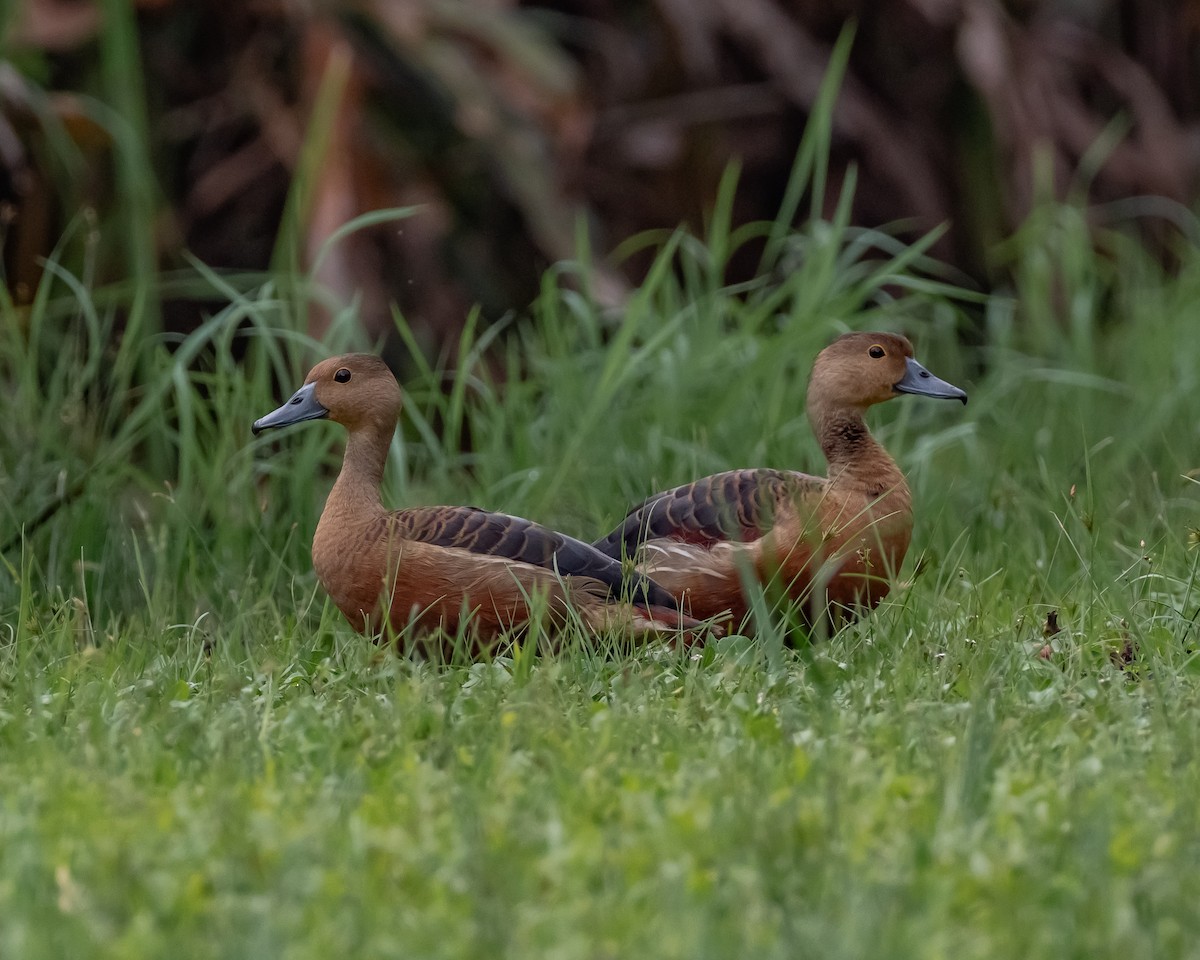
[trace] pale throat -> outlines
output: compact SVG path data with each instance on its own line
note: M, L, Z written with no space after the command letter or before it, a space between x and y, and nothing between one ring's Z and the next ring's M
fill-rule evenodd
M386 429L375 424L368 424L356 428L349 433L342 467L331 491L326 506L326 511L354 515L353 520L366 519L383 510L380 491L394 426Z

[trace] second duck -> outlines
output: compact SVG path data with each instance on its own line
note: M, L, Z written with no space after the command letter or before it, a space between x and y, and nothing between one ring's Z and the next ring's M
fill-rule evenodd
M780 586L810 625L833 625L881 602L907 552L913 527L912 499L905 478L894 460L871 435L863 418L868 407L906 393L967 402L965 391L934 376L914 359L912 345L905 337L888 333L849 333L838 338L817 356L807 392L806 413L828 463L828 478L774 469L741 469L715 474L655 495L633 508L614 530L593 545L613 558L634 560L638 570L677 596L685 613L702 620L715 619L736 627L747 619L750 604L745 587L755 582Z
M349 435L342 468L327 499L314 535L312 557L318 579L355 630L378 636L388 627L398 633L441 634L450 652L460 632L469 640L472 652L479 653L528 625L540 594L552 625L559 627L574 618L592 634L618 629L635 635L680 634L701 625L679 613L675 597L641 575L626 576L619 563L586 544L526 519L464 506L429 506L390 511L382 504L380 488L388 452L401 410L402 394L395 377L381 359L364 353L330 358L316 365L288 403L253 423L253 433L305 421L327 419L345 425Z

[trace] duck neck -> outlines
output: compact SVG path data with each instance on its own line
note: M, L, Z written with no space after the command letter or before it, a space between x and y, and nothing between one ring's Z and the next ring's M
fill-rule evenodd
M864 419L864 410L852 407L827 408L819 405L809 410L813 428L829 466L828 476L831 484L861 492L872 498L898 493L906 497L909 492L902 473L893 459L871 434Z
M335 515L341 520L365 520L383 511L380 491L393 428L387 430L372 424L353 429L349 434L342 467L326 503L325 513Z

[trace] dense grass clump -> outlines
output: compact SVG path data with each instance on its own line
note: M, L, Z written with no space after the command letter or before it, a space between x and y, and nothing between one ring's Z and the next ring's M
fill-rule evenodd
M10 399L0 446L0 956L927 957L1194 956L1200 933L1193 893L1200 881L1196 544L1200 251L1185 245L1170 277L1115 233L1094 233L1074 208L1047 207L1005 249L1017 286L986 299L954 287L925 249L847 225L849 204L790 231L802 190L823 193L820 137L806 146L779 223L730 229L731 176L706 237L662 237L653 270L619 311L595 305L586 259L551 270L527 316L468 330L453 370L425 362L408 329L407 414L386 482L391 503L468 502L538 518L585 538L607 529L631 501L671 483L734 465L824 469L802 412L808 365L830 335L847 328L907 331L930 369L970 390L966 411L907 397L871 413L878 434L907 470L916 499L917 535L900 584L874 616L820 643L787 649L780 629L722 640L693 653L573 636L552 656L527 644L489 662L429 663L378 649L351 633L317 587L306 551L342 442L327 423L252 441L248 424L291 391L313 358L357 344L349 311L320 345L297 333L306 287L293 275L227 278L204 269L108 289L56 260L29 309L0 302L0 379ZM177 343L153 334L152 297L201 286L228 304ZM759 280L735 289L723 283L728 256L753 241L763 253Z
M780 245L782 268L748 291L719 284L721 236L670 239L652 276L618 316L593 306L582 266L551 273L529 319L471 334L453 372L410 363L408 415L387 482L392 503L465 501L536 516L585 537L613 522L631 498L705 471L750 464L821 468L802 410L807 366L827 337L843 327L906 329L928 366L972 392L965 412L907 397L871 414L878 432L910 473L919 524L904 583L873 617L818 645L789 651L775 634L719 641L696 655L573 639L553 657L522 648L489 663L436 665L381 652L351 633L315 585L306 548L341 445L336 427L321 425L254 442L247 424L290 390L311 358L353 342L346 324L321 346L289 333L292 305L270 285L225 286L231 305L179 344L148 339L110 354L115 313L95 291L52 269L34 311L6 310L0 372L22 413L0 423L5 549L0 600L0 953L17 956L328 956L332 952L403 956L1053 956L1190 955L1198 931L1190 891L1200 877L1196 806L1200 681L1195 655L1195 392L1200 346L1189 332L1200 297L1200 258L1190 249L1170 280L1122 246L1118 265L1026 286L982 303L987 347L963 348L962 305L913 250L836 224L818 223ZM1083 331L1039 310L1104 293L1115 319ZM1058 243L1080 243L1064 210L1018 252L1037 259Z

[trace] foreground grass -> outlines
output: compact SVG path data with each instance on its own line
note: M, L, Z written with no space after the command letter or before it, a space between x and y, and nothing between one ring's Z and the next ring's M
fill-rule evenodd
M302 632L272 637L270 622L247 623L245 641L206 654L200 638L127 639L80 652L67 630L9 656L0 775L0 947L7 956L212 956L634 956L1189 956L1198 941L1192 882L1198 875L1197 669L1169 638L1141 653L1135 681L1074 635L1064 662L1046 663L1030 655L1041 634L970 604L943 619L889 611L873 626L800 658L730 639L694 659L656 650L616 662L580 649L552 658L443 669L376 654L338 629L316 650Z
M966 412L906 397L871 417L912 478L919 526L904 581L875 616L822 643L789 651L772 628L688 654L575 640L553 657L525 649L490 663L435 665L380 652L351 633L316 588L306 548L341 445L336 428L316 423L277 440L251 441L247 424L292 389L310 358L352 342L348 323L319 346L294 335L296 306L273 285L196 274L230 304L180 344L146 338L109 350L120 303L58 271L30 312L0 305L0 374L22 415L0 418L0 737L0 955L527 957L1104 957L1197 955L1199 675L1196 657L1195 461L1200 253L1183 250L1179 275L1167 279L1119 239L1100 257L1075 211L1059 209L1034 222L1014 244L1018 289L980 305L987 348L961 347L959 296L916 251L834 221L783 238L760 283L735 291L721 286L722 253L734 243L717 222L704 245L677 236L620 317L603 314L577 285L548 276L544 295L498 353L490 330L464 342L464 362L451 374L410 357L408 418L387 479L390 502L470 502L539 517L581 536L608 528L630 499L702 472L744 464L816 468L820 460L802 415L807 365L841 327L908 329L929 367L972 392ZM475 360L490 348L504 375Z

